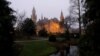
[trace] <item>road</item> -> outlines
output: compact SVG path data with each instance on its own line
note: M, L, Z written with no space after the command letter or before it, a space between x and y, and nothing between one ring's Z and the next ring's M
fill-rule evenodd
M39 41L48 40L48 38L40 38L42 39L30 40L18 40L13 42L28 42Z

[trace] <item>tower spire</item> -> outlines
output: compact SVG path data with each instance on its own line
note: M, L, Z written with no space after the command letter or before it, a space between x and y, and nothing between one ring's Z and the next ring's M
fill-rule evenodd
M64 18L62 10L61 9L60 21L64 21Z
M43 19L43 14L41 14L41 19Z
M37 23L36 22L37 18L35 7L33 7L32 14L31 19L32 17L33 22Z

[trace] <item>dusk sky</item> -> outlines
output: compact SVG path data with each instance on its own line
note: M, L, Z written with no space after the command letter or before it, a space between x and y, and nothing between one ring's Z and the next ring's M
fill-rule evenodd
M65 17L66 16L67 16L69 12L68 13L69 9L69 4L70 6L69 1L70 0L7 0L11 2L10 8L11 7L16 11L20 12L20 13L25 11L26 12L26 16L29 17L31 16L33 7L35 7L38 20L40 17L41 19L41 15L45 16L46 17L51 18L55 17L59 18L61 11L61 9Z

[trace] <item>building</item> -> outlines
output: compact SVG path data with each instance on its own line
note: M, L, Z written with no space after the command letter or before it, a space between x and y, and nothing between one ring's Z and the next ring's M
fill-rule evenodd
M36 23L37 19L36 11L34 7L33 8L31 17L33 22Z
M37 32L44 28L45 28L48 33L54 33L52 34L60 33L64 33L65 32L64 23L64 19L63 12L61 10L60 21L56 18L53 18L49 19L45 17L41 16L41 18L37 23Z

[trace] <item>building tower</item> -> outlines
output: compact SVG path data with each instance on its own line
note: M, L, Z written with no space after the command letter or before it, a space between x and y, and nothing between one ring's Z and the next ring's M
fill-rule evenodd
M44 19L43 15L41 13L41 19Z
M65 24L64 23L64 19L63 12L61 10L60 21L61 25Z
M64 19L63 12L61 10L60 21L64 21Z
M32 13L31 17L33 22L36 23L37 17L35 8L33 7Z

